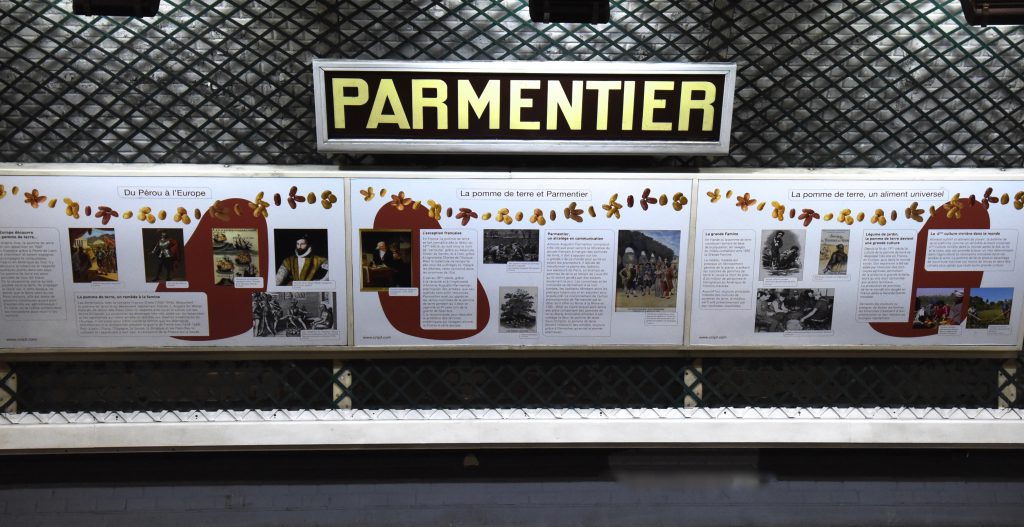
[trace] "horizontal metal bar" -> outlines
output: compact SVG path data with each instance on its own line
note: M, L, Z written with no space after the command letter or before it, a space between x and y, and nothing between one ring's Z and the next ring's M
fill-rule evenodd
M543 170L478 170L474 169L416 170L378 170L367 168L349 169L326 165L248 165L75 163L0 163L0 176L55 176L69 175L80 176L155 177L337 177L341 179L385 178L390 179L547 179L552 178L575 179L605 179L610 180L635 179L772 179L795 180L809 179L834 181L853 180L911 180L918 179L941 180L1018 180L1024 178L1024 169L958 168L928 169L906 168L852 168L846 169L824 168L704 168L694 171L683 169L659 171L645 171L627 170L603 172L595 170L573 171L565 169Z
M225 412L213 413L213 422L160 422L172 412L146 422L124 422L133 417L118 413L100 415L80 414L86 422L53 424L8 422L0 425L0 452L8 454L89 451L140 451L412 448L416 449L578 447L731 447L760 448L806 446L811 447L1019 448L1024 445L1024 420L1019 410L800 409L701 409L627 410L502 410L407 411L403 412L327 411L317 419L311 416L316 412L241 412L229 414L243 420L229 420ZM174 413L174 418L204 420L204 412Z

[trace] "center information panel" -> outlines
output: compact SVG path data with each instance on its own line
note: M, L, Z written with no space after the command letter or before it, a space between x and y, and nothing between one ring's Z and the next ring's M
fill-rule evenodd
M595 177L583 179L353 179L351 189L354 336L356 346L445 345L544 345L581 347L591 345L682 345L690 207L688 202L692 179L646 179L638 175L619 176L614 180Z

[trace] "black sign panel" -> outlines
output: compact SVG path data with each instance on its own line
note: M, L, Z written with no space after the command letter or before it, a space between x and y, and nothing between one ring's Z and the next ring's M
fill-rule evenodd
M316 60L314 66L319 147L320 151L361 152L490 152L648 154L720 154L727 153L735 74L734 65L620 64L616 63L424 62L364 62Z

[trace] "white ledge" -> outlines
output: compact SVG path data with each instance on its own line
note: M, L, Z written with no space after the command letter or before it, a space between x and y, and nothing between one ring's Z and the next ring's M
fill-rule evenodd
M821 447L1018 448L1024 445L1024 411L1006 409L863 408L672 408L664 409L480 409L448 410L245 410L241 411L33 413L0 415L0 453L112 451L336 449L403 448L638 447Z

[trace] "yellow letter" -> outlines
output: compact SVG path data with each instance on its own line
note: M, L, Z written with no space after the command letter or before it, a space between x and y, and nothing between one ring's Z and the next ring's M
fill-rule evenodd
M674 86L674 82L670 81L646 81L644 84L644 92L642 122L642 130L647 131L671 131L672 127L671 123L661 122L654 121L654 109L664 109L666 105L666 100L657 98L656 92L671 90Z
M332 81L332 89L334 109L334 128L343 130L346 126L345 113L345 107L350 105L359 106L365 104L368 100L368 85L366 81L361 79L347 78L334 78ZM345 95L345 88L355 88L355 95L351 97Z
M624 87L622 109L622 131L631 131L633 128L633 124L635 97L635 81L625 81Z
M469 128L469 108L471 107L476 117L481 118L492 104L489 116L489 129L494 130L498 129L500 125L500 83L496 80L488 80L483 90L478 96L469 80L461 79L458 82L458 128L464 130Z
M571 88L571 103L567 97L560 82L556 80L548 80L547 115L547 130L558 130L558 113L560 112L566 119L569 129L574 130L580 130L582 122L582 81L572 81Z
M703 110L703 119L701 127L701 131L708 131L712 130L714 122L714 110L713 106L716 96L716 88L714 84L706 81L701 81L697 82L683 82L681 91L679 125L679 130L688 131L689 127L690 115L693 110ZM694 91L703 91L705 94L704 99L693 101L692 96Z
M381 124L397 124L400 129L409 129L409 123L393 81L390 79L381 79L370 114L367 125L367 129L375 129ZM394 113L390 114L383 114L385 103L389 103Z
M590 80L586 82L586 89L597 91L596 126L596 130L607 130L609 95L610 91L615 90L620 90L622 86L621 81L600 81Z
M437 108L437 130L446 130L448 126L448 114L446 102L448 96L447 85L444 81L437 79L413 79L412 84L413 128L418 130L423 129L423 116L425 107ZM423 91L427 89L432 89L436 91L435 97L426 97Z
M510 80L510 124L509 128L512 130L540 130L540 123L535 121L521 121L521 113L523 109L532 108L534 102L529 98L523 98L522 93L523 90L535 90L539 89L541 84L539 80Z

